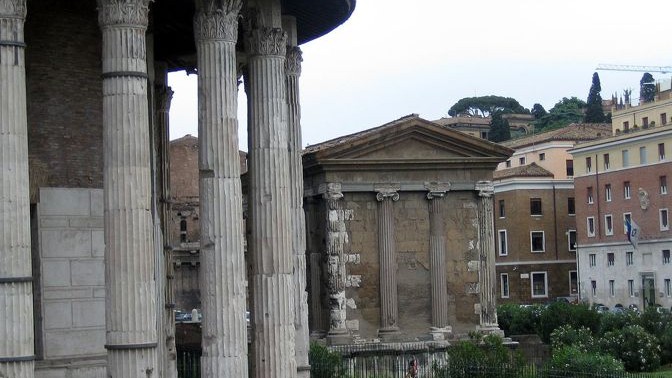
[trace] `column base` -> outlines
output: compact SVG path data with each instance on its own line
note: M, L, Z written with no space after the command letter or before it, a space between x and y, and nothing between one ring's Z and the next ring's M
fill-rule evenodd
M505 337L504 331L499 328L498 325L479 325L475 327L477 331L485 335L495 335L499 336L503 338Z
M395 342L402 341L402 336L400 331L398 327L395 326L391 327L382 328L378 330L378 336L382 342Z
M454 338L453 337L452 328L451 326L448 326L444 327L430 327L430 337L431 335L433 341L441 341Z
M311 332L309 336L310 340L313 341L323 339L327 336L327 332L326 332L322 330L315 330Z
M297 366L297 378L310 378L310 372L311 366L309 365L305 365L303 366Z
M328 346L339 345L345 345L352 344L352 337L347 330L330 330L326 337Z

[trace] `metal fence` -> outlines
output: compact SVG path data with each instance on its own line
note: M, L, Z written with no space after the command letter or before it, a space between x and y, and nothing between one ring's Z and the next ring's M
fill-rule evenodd
M200 363L201 351L187 350L181 350L177 349L177 362L178 378L200 378Z

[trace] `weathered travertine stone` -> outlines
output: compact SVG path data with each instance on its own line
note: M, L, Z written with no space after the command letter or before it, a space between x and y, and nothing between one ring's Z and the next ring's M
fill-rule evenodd
M31 258L27 131L25 65L24 24L26 13L26 0L0 0L0 208L3 219L0 223L0 315L0 377L10 377L25 378L34 376L33 347L33 308Z
M199 1L194 23L198 63L199 119L199 171L201 241L199 278L203 313L202 326L202 346L201 371L203 377L248 377L246 322L245 316L246 302L246 272L244 263L242 196L238 147L236 46L238 17L242 1L234 0L220 1L212 0Z
M151 210L151 179L147 93L148 89L145 36L148 19L149 0L98 0L99 21L103 38L102 66L103 73L104 193L106 292L106 320L108 359L108 376L116 377L158 376L156 290L154 256L153 217Z
M351 338L346 325L346 303L345 288L346 278L344 250L348 240L341 200L343 196L340 184L336 183L327 183L325 192L327 224L326 237L325 271L327 275L327 289L329 297L330 322L326 340L333 345L350 343Z
M309 339L307 293L306 288L306 240L305 215L303 207L303 179L301 123L300 119L301 115L299 91L299 77L301 72L302 52L298 46L292 46L291 41L287 48L286 63L286 79L288 111L290 192L291 216L292 248L294 256L294 299L295 323L296 360L298 372L298 377L310 377L310 368L308 358ZM290 18L288 28L295 32L295 21Z
M501 334L502 332L498 327L496 308L496 285L494 229L493 206L494 187L491 181L479 181L475 187L479 197L478 206L478 220L479 238L480 258L481 266L479 270L479 290L481 310L480 313L480 325L479 329L484 332Z
M380 260L380 294L381 312L380 327L378 333L380 338L384 340L392 340L399 334L398 321L398 302L397 279L397 269L395 239L394 233L395 229L394 215L392 204L399 200L398 187L391 186L381 186L374 189L377 191L376 197L378 204L378 244Z
M322 300L324 292L322 288L322 278L323 256L322 245L316 241L312 234L316 231L319 224L320 212L318 209L320 202L316 197L306 197L306 209L307 247L307 252L310 257L309 263L310 269L310 309L309 313L310 329L310 339L320 339L325 337L328 326L328 319L324 314L322 308Z
M250 226L249 251L252 261L252 269L254 349L254 377L295 377L297 373L295 354L294 295L294 259L290 218L290 198L287 103L285 65L286 35L281 29L263 26L249 31L247 45L249 54L248 69L248 114L249 202Z
M448 312L448 303L446 255L446 241L443 199L450 188L450 184L426 183L425 186L428 190L427 197L429 204L430 237L429 244L431 288L432 318L432 328L444 328L449 325Z

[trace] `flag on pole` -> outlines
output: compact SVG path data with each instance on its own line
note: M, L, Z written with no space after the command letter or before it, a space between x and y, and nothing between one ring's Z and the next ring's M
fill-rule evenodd
M628 219L626 223L627 230L628 236L628 241L632 244L635 249L637 249L640 231L639 227L634 220L630 219Z

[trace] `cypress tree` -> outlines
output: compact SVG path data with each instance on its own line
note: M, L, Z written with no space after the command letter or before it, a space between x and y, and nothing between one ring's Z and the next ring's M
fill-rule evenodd
M606 117L603 111L602 104L602 99L600 94L601 86L599 76L597 72L594 72L592 79L592 84L589 93L587 101L587 107L586 112L584 116L584 122L589 123L600 123L605 122Z

